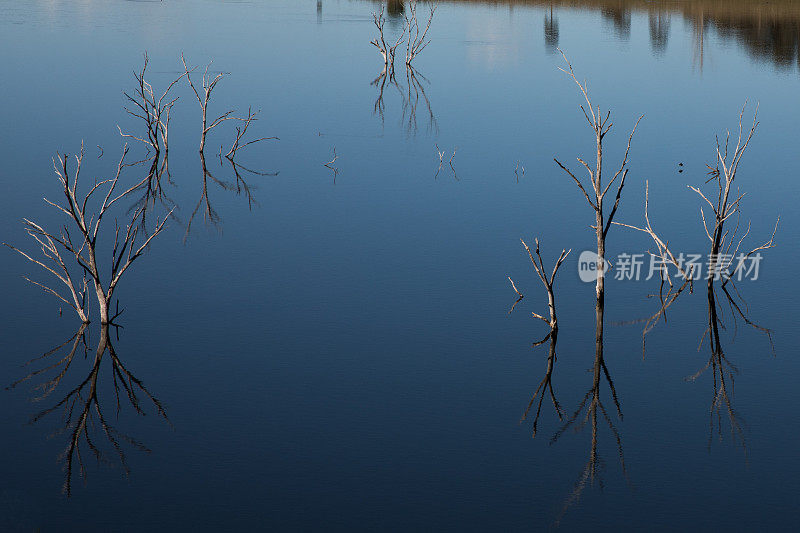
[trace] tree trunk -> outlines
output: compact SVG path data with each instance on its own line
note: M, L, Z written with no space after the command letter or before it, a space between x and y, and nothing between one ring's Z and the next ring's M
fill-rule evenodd
M602 182L601 183L602 163L602 139L598 131L597 138L597 164L595 174L597 201L596 219L597 255L596 306L596 358L599 362L603 360L603 345L604 311L605 245L604 227L603 206L603 200L600 194ZM597 364L594 372L600 372ZM594 378L599 381L599 375Z
M108 316L109 299L99 284L95 284L100 316L101 324L108 324L109 320Z

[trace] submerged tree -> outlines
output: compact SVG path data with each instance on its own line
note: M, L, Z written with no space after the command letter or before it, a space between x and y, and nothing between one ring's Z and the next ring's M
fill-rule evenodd
M732 438L745 448L745 437L740 418L733 405L733 383L738 370L725 355L721 334L725 328L723 306L720 302L726 302L735 328L739 320L766 335L772 348L772 331L759 325L750 318L748 307L742 298L736 282L743 279L749 263L762 251L773 248L779 217L769 239L749 250L742 245L750 233L751 226L749 222L742 235L741 206L744 195L735 184L740 163L758 126L757 108L750 129L745 132L743 122L745 107L740 111L735 146L731 147L731 133L727 131L723 143L717 137L715 149L715 164L707 166L709 170L706 184L711 183L710 191L693 186L687 186L697 194L707 206L700 206L701 221L709 246L706 279L707 322L698 350L702 347L704 339L708 340L709 357L706 364L696 373L688 377L687 381L695 381L710 369L712 374L713 396L709 412L710 420L709 446L716 419L717 431L721 436L723 412L727 414ZM644 214L645 225L641 227L620 223L616 224L647 233L656 245L656 252L650 252L661 265L660 307L647 321L642 334L644 351L646 337L659 322L665 320L667 311L687 286L692 287L694 281L699 279L700 272L671 251L665 239L653 229L649 213L649 185L646 189ZM677 290L672 282L672 276L684 281Z
M520 422L524 422L537 399L538 403L533 421L532 437L536 436L543 400L548 391L555 410L559 420L563 420L563 409L556 398L552 383L552 377L556 360L556 348L559 328L557 319L554 287L556 275L560 267L571 251L563 248L549 276L544 265L540 252L538 237L535 241L535 252L532 253L528 245L522 239L521 241L541 282L545 289L548 297L549 318L533 312L532 316L545 322L549 326L549 331L543 339L533 344L534 348L543 344L549 340L549 349L545 374L539 384L521 418ZM512 312L517 303L523 299L523 296L509 276L512 287L519 297L508 313Z
M61 202L44 201L66 216L67 222L57 231L50 231L29 219L23 219L27 233L40 245L44 258L41 262L13 245L4 244L57 277L68 290L69 299L50 287L38 282L32 282L73 308L83 323L89 322L87 296L89 285L93 288L97 299L101 324L109 323L109 309L115 290L123 275L138 258L142 256L151 242L164 228L171 211L161 221L157 219L153 231L142 239L139 238L144 232L139 224L145 209L142 205L129 212L127 221L121 226L116 218L109 264L104 264L99 256L109 251L103 250L98 240L104 227L103 221L117 203L130 195L148 180L148 176L121 192L117 192L120 176L129 165L125 160L129 150L126 143L114 177L92 182L87 192L80 192L79 186L84 150L82 144L80 153L74 156L75 170L69 168L70 156L59 154L54 159L54 167L63 195ZM67 264L67 259L74 259L82 275L78 277Z
M757 109L754 115L752 125L746 133L743 128L744 107L739 115L736 145L730 151L731 133L727 131L723 144L717 137L715 151L715 165L707 165L709 170L706 184L713 183L710 191L705 191L698 187L688 185L709 207L700 206L700 211L703 228L709 244L706 283L709 302L715 299L713 294L717 286L723 292L730 305L733 317L759 329L747 316L747 307L741 297L735 282L743 278L749 262L760 252L774 247L774 240L780 218L776 222L769 240L748 250L742 247L751 230L750 222L741 235L741 203L745 195L734 185L741 160L758 126ZM667 310L675 301L687 284L691 286L701 273L689 266L681 256L670 251L666 239L654 230L649 217L649 183L645 193L644 227L614 222L618 225L649 234L656 246L656 252L650 252L661 265L660 309L647 320L643 335L643 348L645 337L665 315ZM706 334L718 337L719 320L710 320ZM681 278L684 283L675 291L671 277ZM669 271L671 265L676 272L673 276ZM665 295L664 289L668 284L669 288ZM709 309L717 307L709 304Z
M430 13L427 21L424 27L421 25L417 15L417 0L410 0L408 12L405 15L405 29L408 34L408 38L406 42L406 56L405 61L407 66L410 66L415 58L426 48L430 41L427 37L428 32L431 26L437 6L434 3L429 6Z
M613 125L610 110L603 115L599 106L595 108L590 100L586 82L581 84L576 77L571 64L563 53L568 69L561 69L577 84L586 103L586 108L582 104L580 107L593 133L596 147L596 159L594 168L590 167L582 158L576 158L587 169L590 186L591 197L581 180L557 159L553 159L574 181L595 213L595 223L593 227L595 231L597 248L596 267L597 276L596 283L596 352L602 366L606 366L603 357L604 305L604 284L607 265L605 258L606 239L618 208L628 172L628 160L632 139L643 114L636 122L630 134L622 162L608 183L603 182L604 161L603 142ZM613 205L607 216L605 213L604 200L611 186L618 182L617 189Z
M378 31L378 37L369 42L376 47L384 62L383 76L388 75L391 80L394 76L394 62L397 48L405 42L406 30L406 26L403 26L403 30L392 45L386 41L385 30L386 20L383 5L378 13L373 13L373 22Z

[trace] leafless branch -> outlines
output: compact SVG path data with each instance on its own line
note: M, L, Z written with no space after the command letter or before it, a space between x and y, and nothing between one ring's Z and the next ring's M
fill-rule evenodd
M560 267L572 250L562 250L549 276L546 270L540 253L539 242L537 237L535 252L532 253L525 241L520 239L548 296L549 319L536 313L531 313L534 317L543 321L549 326L549 332L542 340L534 344L534 348L549 340L550 344L545 375L539 384L520 421L521 423L525 421L533 405L537 403L536 411L533 421L532 437L535 437L538 427L538 422L544 397L549 390L550 397L559 419L563 419L563 411L555 395L552 384L552 376L556 359L556 346L558 334L558 324L556 311L554 287L556 275ZM509 276L512 287L519 297L509 312L513 311L515 305L524 298Z
M406 55L406 65L410 66L412 62L427 46L431 42L427 38L427 34L431 26L437 6L434 4L429 5L430 13L426 25L422 28L417 16L417 0L410 0L407 11L405 15L405 27L408 34Z
M257 120L256 115L258 115L259 111L253 113L251 108L248 108L248 113L246 118L242 119L242 126L238 126L236 129L236 137L231 147L225 156L226 158L230 159L234 158L238 150L247 146L266 140L279 140L279 137L264 137L247 142L241 143L242 140L246 134L251 122Z
M202 127L199 151L203 153L208 132L223 122L230 120L244 120L232 115L233 110L229 110L223 113L216 118L209 121L208 114L208 108L213 92L217 85L226 75L220 71L212 78L209 73L210 63L205 69L202 75L199 90L192 79L191 73L195 71L196 67L189 68L183 54L181 54L181 59L184 69L184 73L195 96L201 108Z
M382 5L379 13L373 13L373 21L379 33L378 37L369 43L377 48L384 61L385 70L391 79L394 75L394 61L397 48L404 42L407 29L405 25L402 32L393 44L388 44L385 37L385 26L386 22L385 13L385 9Z

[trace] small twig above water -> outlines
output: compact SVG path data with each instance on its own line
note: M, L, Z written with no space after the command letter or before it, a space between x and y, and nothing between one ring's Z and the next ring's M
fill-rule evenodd
M252 122L258 120L256 117L261 111L252 112L252 108L248 108L248 113L246 118L240 119L243 123L242 126L236 127L236 137L231 147L225 156L228 159L233 159L235 156L238 150L250 145L267 140L280 140L277 136L259 138L242 144L241 141L246 134L249 127Z
M339 171L337 167L333 166L339 157L339 156L334 145L333 150L333 158L328 162L322 165L328 168L334 172L334 183Z
M514 173L515 174L517 183L519 183L519 181L520 177L524 177L525 171L525 167L521 165L519 160L518 159Z

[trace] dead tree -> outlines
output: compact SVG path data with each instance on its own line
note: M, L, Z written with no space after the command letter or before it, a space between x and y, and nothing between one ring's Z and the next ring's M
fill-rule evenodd
M525 241L521 240L537 274L545 289L548 297L549 319L533 311L532 315L546 323L549 328L549 332L541 341L534 343L532 347L537 347L550 340L549 350L545 375L539 384L521 418L520 423L526 420L533 405L538 400L536 411L533 421L532 438L536 436L539 418L544 397L549 388L550 397L559 419L563 421L563 411L555 395L552 384L552 376L556 359L556 348L558 333L558 324L556 310L554 288L555 278L559 268L572 250L562 250L551 273L548 277L540 252L538 239L537 237L535 250L533 254ZM522 299L522 295L517 289L515 284L509 276L512 287L519 296L518 302Z
M194 94L201 108L202 127L199 151L204 152L207 133L221 123L228 120L242 120L232 116L233 110L229 110L225 112L209 122L208 115L208 107L214 90L218 82L224 78L225 74L221 72L217 74L212 78L209 74L210 63L206 67L201 80L201 88L199 91L191 77L191 73L195 71L196 67L189 68L183 54L181 54L181 58L184 68L184 73Z
M121 136L134 139L142 143L155 153L168 152L168 135L171 110L179 97L170 98L171 89L187 74L184 73L170 83L160 96L156 96L153 87L145 78L149 60L147 53L145 53L143 68L138 72L133 72L136 83L135 89L132 93L122 92L131 105L132 103L132 108L124 108L128 114L141 120L145 127L145 135L140 137L135 135L123 133L121 127L118 126Z
M44 200L67 216L67 222L58 233L51 232L30 220L24 219L25 230L40 244L43 255L55 266L51 267L10 245L6 244L29 260L55 275L69 290L71 301L44 284L33 282L75 309L82 322L90 322L86 307L86 295L89 284L93 287L97 298L101 323L109 323L109 308L115 290L123 275L144 252L150 243L164 228L169 213L160 221L156 220L155 229L140 243L136 243L141 231L139 223L144 211L142 207L136 208L125 226L121 227L116 220L110 265L105 270L98 257L98 241L104 218L118 202L143 185L148 176L122 192L117 193L117 186L123 170L129 166L125 161L129 148L125 145L114 177L93 182L87 193L79 192L79 181L84 153L83 145L79 154L75 156L75 170L69 171L69 156L58 154L54 160L54 167L64 197L60 203ZM65 256L74 258L82 272L82 280L79 284L76 277L66 265ZM92 209L93 199L96 193L103 194L103 188L105 193L99 205Z
M711 445L715 424L721 438L723 413L728 417L732 439L747 450L742 421L733 405L734 380L738 370L726 355L721 336L725 327L722 302L727 302L735 328L739 319L767 336L773 351L772 331L757 324L748 316L748 310L736 287L735 280L744 268L744 262L756 253L773 247L778 221L768 240L745 253L742 248L743 242L750 232L750 223L742 236L738 236L741 225L741 204L744 194L733 190L739 164L758 125L756 110L750 130L744 133L743 121L744 107L739 115L737 139L733 152L729 151L731 136L727 132L724 144L717 139L714 165L707 165L710 170L707 183L715 183L710 192L704 192L698 187L688 186L710 206L710 214L701 205L700 212L704 230L709 243L709 256L706 287L707 321L698 349L702 348L704 340L708 339L709 357L704 367L686 379L693 382L710 370L712 375L713 394L709 412L709 446ZM644 339L688 284L691 291L692 283L700 275L672 253L667 242L654 230L649 217L649 183L645 197L645 226L639 227L620 223L616 224L647 233L655 243L657 252L653 254L664 267L661 278L661 300L659 310L647 320L643 334L643 350ZM681 287L675 290L667 266L675 267L675 277L683 280ZM665 298L663 292L665 277L670 287Z
M157 96L151 84L146 79L146 73L149 62L148 56L145 52L143 67L139 72L134 72L134 77L136 81L135 89L131 92L123 92L131 107L125 107L126 113L140 120L144 124L145 133L141 135L124 133L121 127L117 126L120 133L123 137L133 139L141 143L147 148L148 156L143 162L152 160L145 199L149 201L162 197L161 177L169 174L169 128L171 111L179 97L172 98L170 94L172 89L186 74L182 74L171 82L161 94Z
M426 25L422 28L417 16L417 0L411 0L409 4L408 12L404 14L406 30L408 34L408 38L406 42L406 56L405 61L407 66L410 66L412 62L427 46L431 41L426 37L431 25L437 5L433 4L429 6L430 12Z
M693 285L694 273L691 267L687 268L683 261L670 250L668 242L664 241L654 229L650 220L649 211L649 181L646 182L644 217L646 224L642 227L616 222L614 224L646 233L650 236L655 245L655 251L649 251L653 261L660 265L659 271L660 285L658 294L660 305L658 311L646 319L642 335L642 355L644 359L646 336L662 319L666 322L666 314L668 309L688 286L689 292L693 292ZM682 280L681 285L676 288L672 281L672 274L668 271L671 264L677 272L676 276ZM666 287L667 293L663 292Z
M116 352L110 338L108 324L103 324L100 329L100 338L88 373L77 386L65 392L58 402L34 415L30 423L35 423L55 412L62 413L62 421L55 434L66 433L68 443L58 459L64 463L65 475L63 490L67 497L71 495L73 472L77 469L80 478L86 479L86 457L93 457L99 462L106 460L106 453L93 433L97 432L107 439L127 477L130 471L127 461L125 446L148 453L149 449L136 439L118 429L102 407L108 403L101 400L99 389L102 361L108 357L110 367L107 371L113 384L114 396L112 403L115 417L118 421L122 408L120 397L127 398L134 412L140 415L146 415L145 404L148 399L157 413L169 423L165 409L159 400L151 394L141 381L129 371ZM88 351L85 335L86 324L83 324L77 333L66 342L29 363L45 360L60 352L63 346L71 345L66 355L54 363L34 371L13 386L37 376L55 372L54 376L36 387L41 393L35 399L42 402L56 391L70 368L74 368L75 356L82 345L85 356Z
M699 188L690 186L711 208L713 215L713 227L710 231L706 215L702 206L700 210L705 232L710 242L710 256L715 262L711 267L715 272L725 272L721 285L723 290L732 280L744 266L744 261L755 253L774 247L774 239L779 221L779 217L770 239L746 253L741 252L741 244L750 233L750 223L743 237L736 241L740 218L742 199L745 193L733 192L733 186L740 162L758 126L758 107L754 113L752 125L747 134L743 134L743 118L745 107L743 107L739 116L737 142L733 152L729 153L730 133L727 131L723 149L717 137L716 146L717 166L711 173L712 177L708 180L716 183L716 201L712 202ZM736 225L731 232L724 224L736 215ZM737 263L731 271L734 257L740 257ZM713 276L709 276L708 286L712 288Z
M741 276L746 261L755 254L773 247L779 217L769 239L745 253L742 244L751 231L749 222L743 236L738 236L741 225L741 202L745 195L734 189L734 183L740 162L757 128L757 109L754 115L752 125L745 135L743 127L744 107L739 114L737 141L734 150L729 152L730 132L726 133L724 147L717 137L715 166L708 165L710 178L705 183L715 183L711 192L704 192L698 187L688 186L706 202L712 211L708 215L701 205L700 212L704 231L709 241L708 268L706 283L710 301L716 299L713 293L716 287L715 281L719 281L719 287L723 292L731 310L735 325L739 318L747 324L769 335L769 330L759 326L747 317L747 306L741 298L734 279ZM643 333L643 351L645 336L651 331L688 284L692 293L692 283L698 273L687 267L669 250L668 243L655 232L649 219L649 183L645 197L645 225L641 227L619 223L615 224L648 233L656 245L656 252L650 252L664 267L661 271L660 309L647 320ZM714 338L719 338L719 320L715 319L709 322L707 334ZM676 277L684 279L680 288L674 289L668 269L669 264L677 271ZM665 278L669 285L667 295L663 292ZM729 221L736 222L731 228Z
M378 31L378 37L369 42L377 48L384 61L384 73L388 73L389 78L393 80L394 74L394 61L397 48L404 42L407 28L404 26L403 31L392 45L388 44L385 37L385 26L386 22L385 13L385 9L382 5L379 13L373 13L373 21Z
M226 158L232 161L239 150L253 144L267 140L279 140L279 137L264 137L245 142L243 140L247 133L249 127L252 122L258 120L256 117L260 111L252 112L252 108L248 108L247 118L237 119L242 121L242 125L236 127L236 137L229 150L225 155Z
M628 171L628 158L632 139L637 127L643 116L639 117L630 134L622 162L612 178L607 184L603 184L603 140L614 124L610 121L611 111L602 114L599 105L596 109L590 100L586 82L581 84L576 77L571 64L562 51L568 70L561 68L578 86L586 103L586 108L582 104L580 107L594 135L596 146L596 161L593 169L582 158L576 158L587 169L590 185L591 197L581 181L569 169L556 159L555 161L575 182L595 213L595 228L597 247L596 269L597 273L596 288L596 349L602 362L604 313L604 283L606 267L605 254L605 241L618 207ZM613 206L606 217L604 200L611 187L618 181L618 185Z

